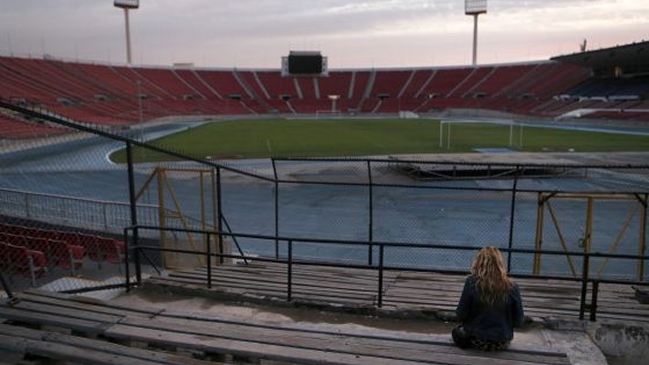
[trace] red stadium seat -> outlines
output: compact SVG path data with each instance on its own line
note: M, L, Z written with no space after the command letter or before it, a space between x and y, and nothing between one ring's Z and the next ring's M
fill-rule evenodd
M60 267L71 270L73 275L77 274L75 270L82 267L84 256L96 262L101 269L101 262L108 262L112 264L118 264L121 272L121 266L124 262L126 248L125 243L111 238L77 232L45 229L0 223L0 241L14 245L36 250L43 253L45 259L44 264L48 267Z
M141 111L144 120L177 115L247 115L283 113L310 114L331 110L333 105L328 96L337 95L336 112L377 114L410 111L419 113L440 112L453 108L491 110L532 116L555 117L586 105L572 100L553 100L556 96L595 88L604 92L619 90L633 90L632 95L647 95L646 78L638 77L633 82L604 80L592 77L592 68L553 60L508 64L472 66L374 69L329 70L326 76L283 76L281 69L204 69L169 67L131 67L1 56L0 88L6 96L84 122L107 125L139 123ZM25 120L13 121L8 115L0 116L0 131L12 139L67 131ZM600 109L623 109L631 113L636 109L647 109L646 105L625 105L597 102L588 105ZM647 120L647 113L615 115L604 111L595 118L620 118L632 120ZM378 95L390 95L380 99Z
M44 253L39 251L27 249L25 246L17 246L2 242L0 242L0 269L11 276L17 274L29 275L31 279L31 285L36 286L36 278L40 277L47 272L47 261Z

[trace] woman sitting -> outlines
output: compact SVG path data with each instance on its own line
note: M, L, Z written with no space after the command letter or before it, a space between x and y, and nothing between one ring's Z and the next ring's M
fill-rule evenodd
M488 246L479 251L472 264L470 275L466 278L463 290L456 311L457 316L462 324L452 330L452 336L456 345L461 348L475 348L487 351L506 349L513 338L513 328L522 324L524 316L522 302L518 286L507 274L501 252L496 247Z

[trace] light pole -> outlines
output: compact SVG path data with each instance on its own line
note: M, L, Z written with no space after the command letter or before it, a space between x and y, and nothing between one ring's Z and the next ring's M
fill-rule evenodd
M126 46L127 64L131 65L132 60L131 53L130 24L129 19L129 9L135 9L139 8L139 0L114 0L114 6L120 8L124 9L125 21L126 42Z
M145 138L144 136L143 105L143 101L144 95L142 92L141 84L141 80L138 79L136 82L137 86L138 110L140 142L144 143ZM145 158L144 154L145 152L144 148L140 147L141 152L142 150L141 158L141 162L144 162Z
M473 45L472 64L475 66L477 63L477 53L478 21L478 15L487 13L487 0L465 0L465 14L473 16L474 20L473 41Z
M140 127L140 138L141 142L144 142L144 127L143 122L144 124L143 115L143 100L145 96L142 92L141 82L142 81L138 80L136 81L137 85L137 89L138 107L138 123Z

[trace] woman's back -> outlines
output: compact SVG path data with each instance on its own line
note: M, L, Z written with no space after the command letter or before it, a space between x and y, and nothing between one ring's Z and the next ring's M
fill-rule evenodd
M467 277L456 311L457 317L463 324L454 330L453 336L458 346L463 347L472 346L487 349L494 349L505 348L513 338L513 328L521 324L524 316L521 296L518 286L508 277L500 251L494 247L490 246L482 249L477 255L472 264L471 275Z

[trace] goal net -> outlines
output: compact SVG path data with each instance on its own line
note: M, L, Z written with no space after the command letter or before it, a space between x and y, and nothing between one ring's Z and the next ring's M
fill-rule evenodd
M461 119L449 119L445 120L440 120L439 129L439 139L438 146L441 148L452 149L457 142L469 143L476 147L491 146L496 146L504 148L523 148L523 124L517 122L513 120Z
M341 118L343 115L341 111L339 110L317 110L316 113L316 118L319 119L324 119Z

